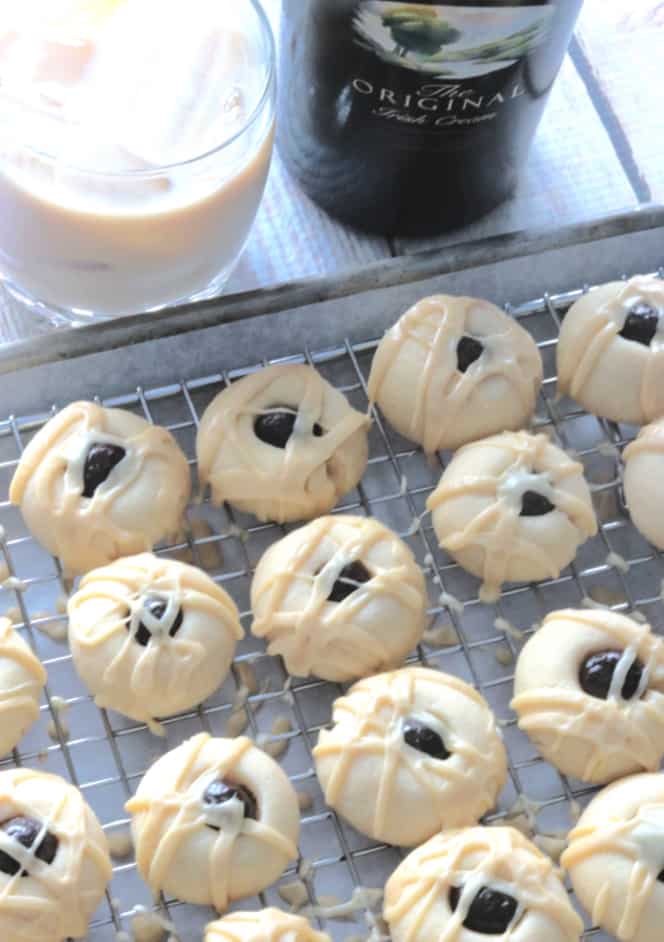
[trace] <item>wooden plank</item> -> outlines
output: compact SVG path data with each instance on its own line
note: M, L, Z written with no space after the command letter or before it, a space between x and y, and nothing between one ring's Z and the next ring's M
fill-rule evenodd
M624 160L633 160L639 179L645 186L642 195L645 199L664 200L664 118L663 114L664 92L664 78L662 70L662 54L664 50L664 2L660 0L633 0L629 3L619 0L586 0L579 22L577 38L582 60L580 67L587 66L591 95L594 88L600 91L598 106L609 128L614 127L616 139L622 138L626 149Z
M635 205L636 197L611 141L571 60L568 56L563 65L535 139L523 177L514 197L483 219L469 226L435 238L398 240L395 246L399 252L411 253L419 250L482 238L527 227L558 226L587 219Z

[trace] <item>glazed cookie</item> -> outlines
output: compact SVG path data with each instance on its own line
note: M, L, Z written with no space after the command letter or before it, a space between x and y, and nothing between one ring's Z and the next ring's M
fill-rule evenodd
M149 726L154 732L163 735L163 729L154 718L170 716L198 705L218 688L227 675L237 642L243 635L236 606L226 591L199 569L177 561L143 554L122 559L88 574L68 603L70 648L77 671L100 707L111 708Z
M664 774L644 774L629 777L606 788L594 798L569 836L569 846L562 858L562 864L568 870L577 896L592 917L593 923L608 931L622 942L662 942L664 920Z
M207 925L203 942L331 942L330 937L327 933L316 931L304 917L285 913L278 909L270 907L259 911L244 912L239 910Z
M345 397L322 378L316 370L306 365L284 365L270 367L244 377L220 393L203 414L197 440L197 448L201 486L210 485L214 504L228 502L243 511L253 513L258 519L282 522L306 519L328 512L341 497L356 486L365 470L368 456L367 431L370 419L352 408Z
M511 705L518 715L520 728L529 735L544 757L564 773L587 782L601 784L637 771L658 769L664 753L664 642L652 633L649 626L608 610L557 610L546 617L541 628L530 638L522 650L516 666L514 699Z
M5 942L63 942L64 938L85 936L91 918L101 900L113 872L106 839L98 820L77 789L57 776L21 768L0 772L0 912L0 938Z
M625 497L632 521L642 535L658 549L664 549L664 417L642 429L636 439L623 451Z
M664 413L664 281L653 276L637 276L626 282L611 282L583 295L570 309L563 320L557 352L559 392L572 397L588 411L618 422L641 424L651 421Z
M461 566L483 581L480 598L485 602L496 601L504 582L531 582L555 577L574 559L579 545L598 531L589 489L583 474L583 466L572 459L545 436L519 432L494 436L466 446L456 453L444 472L437 488L428 499L427 508L433 513L433 525L440 544Z
M133 817L132 828L139 872L154 894L163 892L189 903L212 906L223 912L231 901L257 893L279 878L289 862L296 858L299 833L299 807L294 789L277 763L245 737L234 739L213 738L201 733L159 758L150 768L141 781L135 796L126 806Z
M9 619L0 617L0 712L3 720L0 726L0 757L5 755L15 747L28 729L39 718L39 703L41 693L46 683L46 672L41 663L26 643L16 631Z
M124 410L104 408L91 402L76 402L58 413L34 437L24 452L11 484L10 501L20 507L26 524L37 540L53 555L59 557L66 572L72 574L86 572L122 556L150 549L163 538L176 532L190 494L190 475L187 461L170 432Z
M509 827L473 828L438 834L409 854L386 883L384 915L390 927L392 942L428 942L433 939L443 942L477 942L485 936L512 942L578 942L584 924L572 907L565 889L552 862L517 830Z
M300 676L314 675L331 681L344 682L398 665L420 640L424 628L427 602L425 580L410 549L393 533L373 518L338 515L321 518L289 534L268 549L257 567L252 586L253 634L269 640L268 653L283 656L288 672Z
M386 334L377 348L369 379L369 395L400 434L422 446L426 452L453 448L494 433L527 425L533 413L542 378L542 361L535 342L516 321L490 302L475 298L438 295L422 300L407 311Z
M332 730L321 730L314 754L316 768L326 801L358 830L379 841L404 846L417 845L438 831L476 823L484 813L493 807L507 776L506 754L495 720L485 700L471 687L456 677L430 669L415 667L370 677L355 684L348 693L334 702Z

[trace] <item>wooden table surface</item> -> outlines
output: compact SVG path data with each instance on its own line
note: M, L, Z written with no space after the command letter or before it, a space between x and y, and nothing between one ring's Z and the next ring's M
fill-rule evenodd
M514 199L477 223L434 240L388 240L360 235L332 220L310 202L288 178L276 154L263 203L247 247L227 288L232 292L317 275L332 275L362 266L370 261L529 227L554 227L633 207L651 200L664 202L664 86L661 58L664 47L664 0L586 0L576 32L533 145L526 171ZM0 289L0 343L42 332L45 328ZM277 28L281 0L263 0Z

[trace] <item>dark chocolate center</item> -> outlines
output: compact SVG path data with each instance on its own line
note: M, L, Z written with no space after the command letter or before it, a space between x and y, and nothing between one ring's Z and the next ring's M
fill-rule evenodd
M522 507L520 512L520 516L530 517L533 516L543 516L555 510L555 506L543 495L535 491L527 490L522 497Z
M163 618L168 606L168 601L158 596L149 596L144 602L144 608L148 609L152 616L159 620ZM140 622L134 637L137 643L142 646L146 647L150 642L152 635L150 631L143 622ZM183 619L183 613L180 607L169 631L169 636L174 637L180 629Z
M92 499L98 487L106 481L114 467L120 463L126 455L125 448L107 443L95 443L90 446L86 457L83 474L83 497Z
M210 783L203 794L203 803L209 805L221 805L237 797L242 802L244 809L244 817L255 820L258 816L258 810L256 798L251 791L243 786L235 783L230 783L221 778ZM213 825L207 825L215 829Z
M607 650L589 656L581 666L579 678L582 689L591 696L600 699L607 699L616 668L624 652L619 650ZM643 672L643 665L637 658L632 664L626 676L621 693L624 700L632 699L637 692L641 683Z
M464 374L470 366L480 358L484 350L483 344L479 341L469 336L463 336L460 340L457 346L457 369Z
M37 820L23 816L16 816L3 822L0 826L5 832L29 850L33 848L42 830L42 826ZM48 830L43 835L33 856L50 865L56 856L59 844L58 838ZM21 871L21 877L25 877L29 875L25 870L21 870L21 864L5 851L0 851L0 872L13 876Z
M441 736L434 730L417 719L409 718L404 722L403 733L404 741L411 747L436 759L445 760L449 758L451 754L447 749Z
M516 914L518 907L517 901L511 896L487 887L482 887L475 897L469 909L463 924L468 930L487 935L502 935L507 931ZM462 892L461 888L451 886L449 894L449 901L452 912L456 911Z
M276 448L285 449L290 438L292 436L297 416L297 412L285 406L275 406L270 408L276 411L266 412L256 417L254 424L254 431L257 437L266 444ZM314 437L320 437L324 434L321 426L316 422L313 427L313 433Z
M337 603L341 602L354 592L358 588L358 584L363 584L371 580L372 577L370 573L361 561L357 560L343 568L334 584L328 597L328 601Z
M630 309L620 334L623 338L646 346L650 345L658 329L659 313L645 301L639 301Z

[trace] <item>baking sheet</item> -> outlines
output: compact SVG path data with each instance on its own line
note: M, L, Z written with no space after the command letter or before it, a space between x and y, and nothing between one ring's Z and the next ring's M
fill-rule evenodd
M640 610L661 632L664 622L661 603L662 559L636 532L625 515L620 486L620 450L636 431L585 415L573 404L555 399L555 347L560 317L581 290L542 298L547 283L541 280L539 297L511 309L538 341L545 365L545 380L534 426L578 454L586 469L601 522L600 534L581 548L575 564L555 580L507 589L496 607L479 603L477 582L437 549L429 517L415 525L444 465L446 455L431 463L377 416L370 435L370 464L359 488L344 499L337 511L374 515L406 538L427 574L431 628L448 642L444 647L426 641L408 659L456 674L474 685L485 695L501 722L510 757L510 777L492 820L510 820L555 845L594 790L561 776L538 756L509 711L514 657L524 637L549 610L593 599L621 611ZM398 849L377 844L354 831L325 806L313 769L311 750L342 687L312 679L290 681L280 661L264 654L264 644L249 635L240 643L231 677L202 708L166 722L166 740L155 739L145 727L111 712L98 711L76 675L65 643L48 636L64 626L62 603L66 591L57 564L31 540L16 509L9 506L6 493L20 453L54 408L42 385L33 383L29 412L0 416L0 523L6 532L0 550L11 575L21 582L0 587L0 614L9 612L48 668L49 680L40 719L1 768L18 763L61 774L80 786L110 835L126 835L127 819L122 807L155 757L201 729L224 735L248 664L256 677L257 691L249 697L249 734L284 750L279 760L299 791L312 803L302 814L301 861L273 888L232 908L286 905L278 891L304 874L309 906L351 900L355 886L380 888L403 855ZM120 405L172 429L195 470L194 435L204 407L229 380L261 366L255 347L231 333L218 355L225 368L180 382L169 359L154 346L147 367L158 371L159 381L136 388L135 363L127 374L128 350L105 354L104 369L97 371L93 389L107 405ZM266 547L291 527L257 524L253 518L205 504L189 508L189 521L197 535L159 550L169 556L184 554L209 571L231 594L241 610L244 628L250 628L249 589L252 570ZM261 355L272 344L279 362L311 362L359 408L367 409L366 385L375 339L306 344L291 329L285 336L261 338ZM93 942L116 940L118 931L131 932L135 906L154 907L131 858L116 860L112 884L87 936ZM180 942L197 942L212 911L163 899L156 906ZM382 931L370 909L360 906L344 918L321 916L320 907L310 911L336 941ZM67 365L67 385L59 390L58 405L91 392L90 361ZM405 299L401 293L382 309L390 321L399 313ZM408 286L409 301L426 293L428 283ZM10 397L22 401L19 385L5 380ZM307 335L324 339L330 326ZM609 937L590 931L586 937L604 941Z

